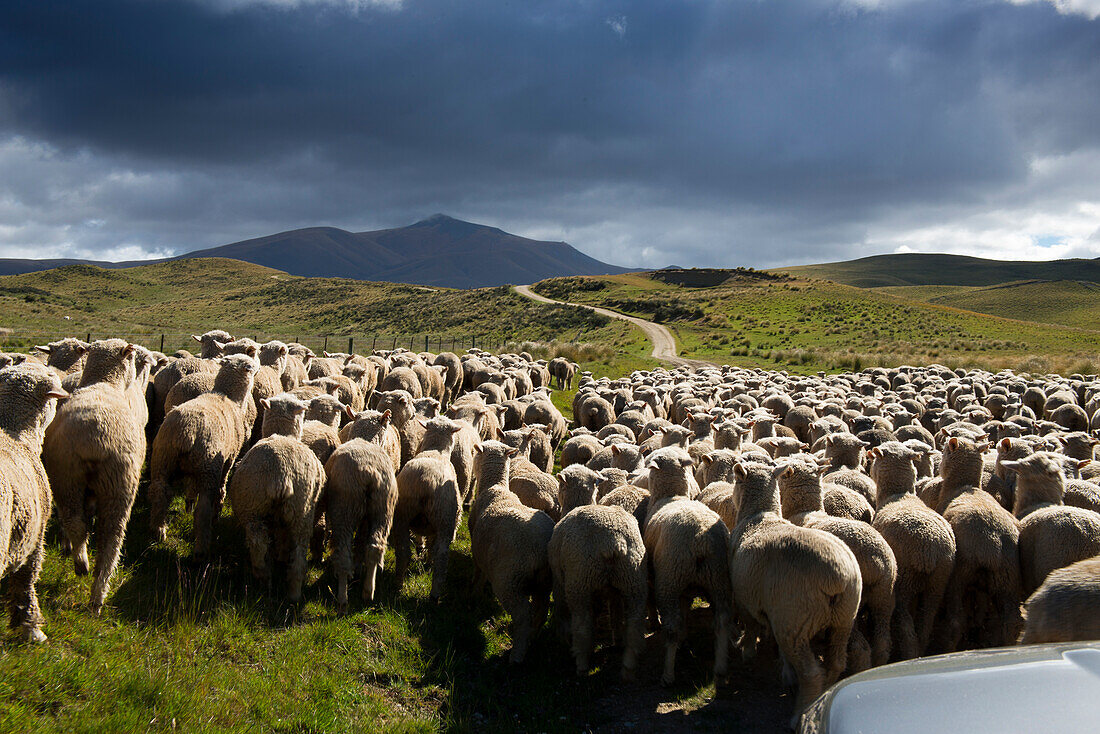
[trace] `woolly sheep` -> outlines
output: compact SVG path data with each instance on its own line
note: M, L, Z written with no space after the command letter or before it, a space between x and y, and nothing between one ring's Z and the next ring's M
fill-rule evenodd
M489 581L494 594L512 620L512 648L509 659L514 663L523 663L532 636L540 628L546 617L552 585L548 549L555 522L546 514L523 505L508 488L509 460L519 451L494 440L475 445L474 471L478 487L470 512L471 553L479 576Z
M915 490L916 474L915 462L920 458L918 453L898 442L886 442L871 450L871 475L877 486L876 510L872 525L888 543L894 553L897 564L897 579L895 585L895 612L892 622L894 659L905 660L922 655L928 646L939 609L955 562L956 544L951 524L917 498Z
M677 496L665 496L650 506L643 537L653 581L653 592L665 640L665 658L661 681L668 686L675 680L675 659L677 650L686 637L686 613L698 591L705 596L712 610L715 629L715 676L724 676L728 669L730 618L733 604L728 550L729 531L719 515L702 503Z
M1062 504L1064 477L1055 456L1040 452L1016 461L1003 461L1002 465L1017 475L1014 514L1020 520L1019 553L1023 592L1026 596L1036 590L1052 571L1100 554L1100 514Z
M778 478L783 516L794 524L828 532L842 540L853 552L859 564L862 584L860 610L866 614L866 625L859 621L852 633L853 642L849 646L849 672L858 672L872 665L879 666L888 662L891 646L890 624L895 604L894 589L897 573L897 564L893 552L881 534L868 524L854 520L829 516L824 510L823 491L820 474L828 468L800 461L786 463ZM853 652L858 659L852 660Z
M156 539L162 540L166 537L168 504L173 491L172 480L178 477L184 480L187 500L194 502L195 556L203 559L209 552L214 526L224 498L227 475L249 435L245 419L245 402L251 399L252 379L258 367L257 360L239 353L223 358L212 391L183 404L167 415L155 438L152 452L151 479L148 491L150 503L150 526Z
M1020 645L1100 639L1100 614L1096 613L1100 605L1100 557L1092 557L1052 572L1026 602L1026 626L1019 640Z
M442 595L446 579L449 551L456 534L461 512L461 503L456 476L450 457L455 435L462 427L461 423L439 416L426 424L421 451L403 466L397 477L398 499L394 514L392 534L395 551L399 586L403 586L411 558L410 533L426 537L432 545L432 582L430 596L436 601Z
M273 412L287 405L293 422L293 435L274 434L263 438L248 450L233 473L227 491L233 514L245 532L254 575L261 580L270 582L272 559L288 560L287 581L287 597L293 604L299 601L307 564L307 554L314 528L315 516L325 483L325 467L310 448L301 442L302 419L308 405L292 398L296 402L263 400L266 410ZM289 544L289 548L279 547L280 538ZM273 537L277 545L272 549Z
M22 638L33 643L47 640L41 629L44 619L39 607L35 586L43 563L45 534L51 506L50 484L40 458L46 427L53 418L56 402L69 396L61 388L61 380L54 371L38 363L26 362L0 369L0 578L7 578L11 627L18 629Z
M81 385L61 408L46 433L43 451L43 462L51 483L65 545L72 553L75 572L80 576L89 572L87 541L94 521L97 537L95 575L90 600L92 611L99 613L107 594L110 580L118 563L129 517L137 494L142 465L146 455L146 406L143 393L150 366L145 366L139 376L136 371L137 347L118 338L95 342L90 346Z
M326 524L330 534L333 567L337 578L337 610L342 615L348 610L348 581L361 568L364 574L362 597L365 603L373 600L377 572L382 568L387 539L390 534L399 492L391 458L380 445L359 438L354 438L336 448L325 465L327 480L325 499Z
M615 607L621 607L624 632L623 638L622 677L627 680L635 678L638 660L644 645L644 620L648 589L645 560L645 549L638 525L632 516L619 506L585 505L572 510L555 525L548 547L548 555L553 581L553 595L560 625L570 624L571 646L578 676L586 674L589 668L595 633L595 612L598 602L609 598Z
M730 566L734 601L744 628L743 651L747 658L755 654L756 640L769 628L797 681L797 694L791 726L795 727L803 710L829 685L840 677L847 664L847 645L860 603L861 583L858 562L849 547L828 533L796 526L782 518L774 468L752 463L735 467L739 522L730 535ZM810 643L820 635L827 639L823 667Z

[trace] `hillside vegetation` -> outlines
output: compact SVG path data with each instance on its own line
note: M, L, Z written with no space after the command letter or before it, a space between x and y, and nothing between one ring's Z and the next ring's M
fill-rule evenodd
M881 365L942 363L951 366L1011 367L1033 371L1095 372L1100 350L1100 332L995 317L944 305L931 304L870 290L819 280L791 279L780 281L744 271L718 286L697 288L666 284L644 274L552 279L535 285L535 291L552 298L600 305L665 323L677 333L682 356L772 367L780 365L799 372Z
M397 345L423 349L426 335L431 349L470 347L472 336L479 345L499 345L506 340L588 342L604 345L592 367L652 365L645 360L647 342L635 329L582 308L538 304L503 287L462 290L328 278L304 278L236 260L205 258L161 263L119 270L77 264L48 271L0 277L0 326L11 331L2 348L26 347L55 335L123 335L148 346L159 347L160 334L166 334L165 350L194 347L187 334L218 328L256 338L300 339L311 347L321 348L324 336L333 337L332 348L345 348L350 335L360 349Z
M891 286L945 285L969 286L987 286L1023 280L1057 280L1074 279L1100 282L1100 260L1074 259L1047 261L1002 261L946 254L905 253L872 256L849 261L778 268L772 270L801 278L818 278L864 288Z
M880 289L896 295L1008 318L1100 330L1100 284L1087 281L1060 280L1056 281L1026 281L979 288L971 287L905 287Z

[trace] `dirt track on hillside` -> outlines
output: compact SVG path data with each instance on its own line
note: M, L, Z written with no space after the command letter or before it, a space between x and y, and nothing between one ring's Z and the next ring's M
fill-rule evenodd
M642 330L653 346L652 356L660 361L669 363L675 366L682 366L694 368L714 365L704 360L696 360L680 357L677 351L675 339L671 331L665 326L636 317L626 315L609 309L583 304L559 301L542 296L531 291L529 285L514 286L514 290L519 294L536 301L545 303L573 305L587 308L605 316L629 322Z

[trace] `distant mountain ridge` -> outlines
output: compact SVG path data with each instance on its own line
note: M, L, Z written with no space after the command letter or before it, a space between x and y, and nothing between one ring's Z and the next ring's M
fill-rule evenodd
M215 257L235 259L307 277L334 277L457 288L469 288L530 283L556 276L617 274L629 270L591 258L567 243L532 240L493 227L467 222L438 214L405 227L357 233L331 227L314 227L289 231L178 255L170 260ZM17 274L80 263L92 264L107 268L128 267L162 261L114 263L76 260L0 259L0 275Z
M957 286L988 286L1015 281L1030 280L1075 280L1100 282L1100 259L1070 259L1046 261L1004 261L946 254L905 253L871 256L848 261L780 268L773 268L772 272L784 272L795 276L820 278L858 287L911 286L946 285Z

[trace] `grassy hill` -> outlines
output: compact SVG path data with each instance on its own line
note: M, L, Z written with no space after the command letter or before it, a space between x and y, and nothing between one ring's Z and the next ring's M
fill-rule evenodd
M601 305L666 323L677 335L684 356L808 372L825 369L858 368L879 365L942 363L951 366L1009 367L1033 371L1094 372L1100 359L1100 331L1007 319L827 281L794 278L781 280L746 272L713 287L687 287L661 282L645 274L553 279L537 284L534 289L545 296Z
M1022 280L1061 280L1072 279L1100 282L1100 260L1076 259L1045 261L1001 261L946 254L908 253L872 256L849 261L773 269L800 278L819 278L864 288L892 286L948 285L965 286L987 286Z
M360 350L397 344L423 349L426 334L433 349L451 347L470 347L472 337L480 345L498 345L505 340L574 341L599 343L607 347L595 353L594 368L609 367L614 359L620 366L645 364L647 342L635 329L584 309L537 304L503 287L462 290L328 278L305 278L235 260L204 258L161 263L119 270L80 265L27 274L0 277L0 327L11 331L6 339L0 339L0 348L26 347L60 335L124 336L147 346L160 347L160 334L165 334L165 350L194 347L188 335L216 327L253 338L296 338L316 349L330 336L333 349L345 347L350 336Z
M903 287L880 289L896 295L1008 318L1091 329L1100 329L1100 284L1087 281L1061 280L1057 281L1027 281L984 287Z

